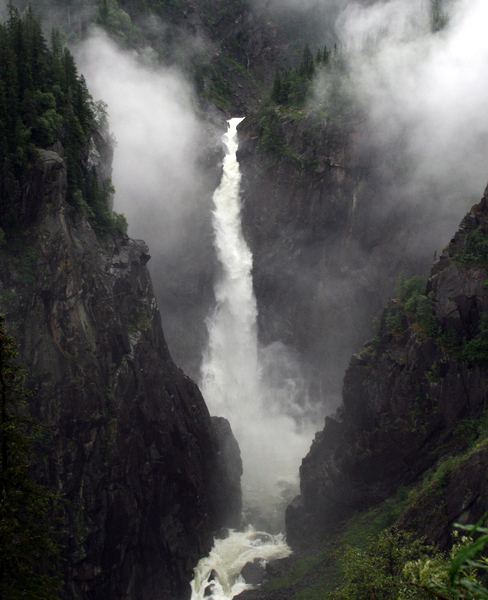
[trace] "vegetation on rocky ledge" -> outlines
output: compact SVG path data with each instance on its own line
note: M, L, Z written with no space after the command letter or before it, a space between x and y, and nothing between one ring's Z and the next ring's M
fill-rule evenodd
M59 32L53 29L50 49L43 35L40 24L29 7L21 17L14 5L9 2L9 16L6 24L0 24L0 195L2 199L0 210L0 227L7 239L17 236L33 221L43 201L42 196L34 199L37 206L26 207L26 195L39 149L53 149L66 156L67 172L67 199L75 211L85 213L97 231L102 233L115 227L124 229L123 219L112 216L108 201L114 190L109 179L101 180L93 163L98 151L93 140L94 130L107 130L106 106L102 102L94 103L82 75L78 73L73 57L67 48L63 48Z

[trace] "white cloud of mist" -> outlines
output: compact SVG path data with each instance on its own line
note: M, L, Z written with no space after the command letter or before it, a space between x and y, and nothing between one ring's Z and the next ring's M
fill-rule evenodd
M466 210L480 197L488 178L488 38L484 30L488 17L488 3L484 0L453 0L443 6L449 18L447 26L435 34L431 32L430 3L423 0L389 0L364 6L353 2L344 9L337 23L337 31L346 49L346 55L352 70L350 83L352 91L366 109L369 122L368 142L383 152L397 140L402 143L408 168L406 179L396 183L392 174L391 188L392 204L400 198L424 209L437 211L438 223L431 223L433 235L429 241L445 245Z
M113 182L116 188L115 211L125 213L129 223L129 235L146 239L151 251L164 252L181 243L188 219L199 203L199 192L202 181L197 163L202 143L202 128L193 106L193 89L177 68L154 69L141 64L135 53L121 51L102 32L98 31L77 49L76 56L80 70L86 77L89 89L95 99L103 99L108 105L110 127L117 141L113 166Z

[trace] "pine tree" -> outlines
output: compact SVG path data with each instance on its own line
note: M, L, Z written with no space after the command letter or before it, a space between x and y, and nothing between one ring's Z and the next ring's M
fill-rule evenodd
M327 48L327 46L324 46L323 55L322 53L323 58L323 62L324 64L328 64L330 56L330 52Z
M276 70L275 78L274 81L271 93L271 100L276 103L279 104L281 101L281 79L280 74L278 70Z
M24 388L25 373L16 364L17 351L14 339L5 333L5 318L0 314L0 549L0 600L54 600L61 583L55 573L56 560L59 556L60 550L53 521L52 512L59 503L59 498L42 486L34 482L30 474L29 458L33 441L32 432L36 430L36 422L26 415L26 402L30 395Z
M313 77L314 69L314 59L312 53L308 44L306 44L303 53L302 61L300 67L300 76L311 79Z

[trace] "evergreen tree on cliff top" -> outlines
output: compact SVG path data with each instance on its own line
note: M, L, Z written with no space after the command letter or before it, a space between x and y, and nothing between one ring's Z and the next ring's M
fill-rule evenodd
M65 156L68 184L66 198L73 210L86 214L97 232L113 229L114 225L108 200L113 190L110 179L99 181L95 168L88 159L93 143L92 134L101 127L98 121L101 105L93 102L83 76L79 75L73 57L67 48L63 48L59 32L52 32L50 49L44 38L40 24L29 7L21 16L10 0L8 7L8 17L5 23L0 23L0 226L9 241L31 224L44 200L41 194L36 200L36 210L25 211L25 197L40 149L53 149Z
M17 351L14 339L5 333L5 318L0 314L0 600L52 600L58 597L60 582L55 573L60 547L57 541L57 534L53 525L53 510L58 499L56 495L34 482L30 474L29 456L36 428L36 422L25 414L26 400L30 394L24 390L23 382L25 374L16 364Z

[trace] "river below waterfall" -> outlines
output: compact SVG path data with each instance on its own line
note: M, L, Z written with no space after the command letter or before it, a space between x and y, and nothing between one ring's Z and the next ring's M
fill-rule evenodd
M240 573L247 563L252 563L257 559L262 565L267 561L285 557L290 555L291 551L282 534L272 535L256 531L250 526L243 532L231 531L228 539L217 539L209 556L200 560L195 570L195 577L191 583L192 593L192 600L202 600L211 596L214 600L229 600L246 589L253 587L245 582Z

